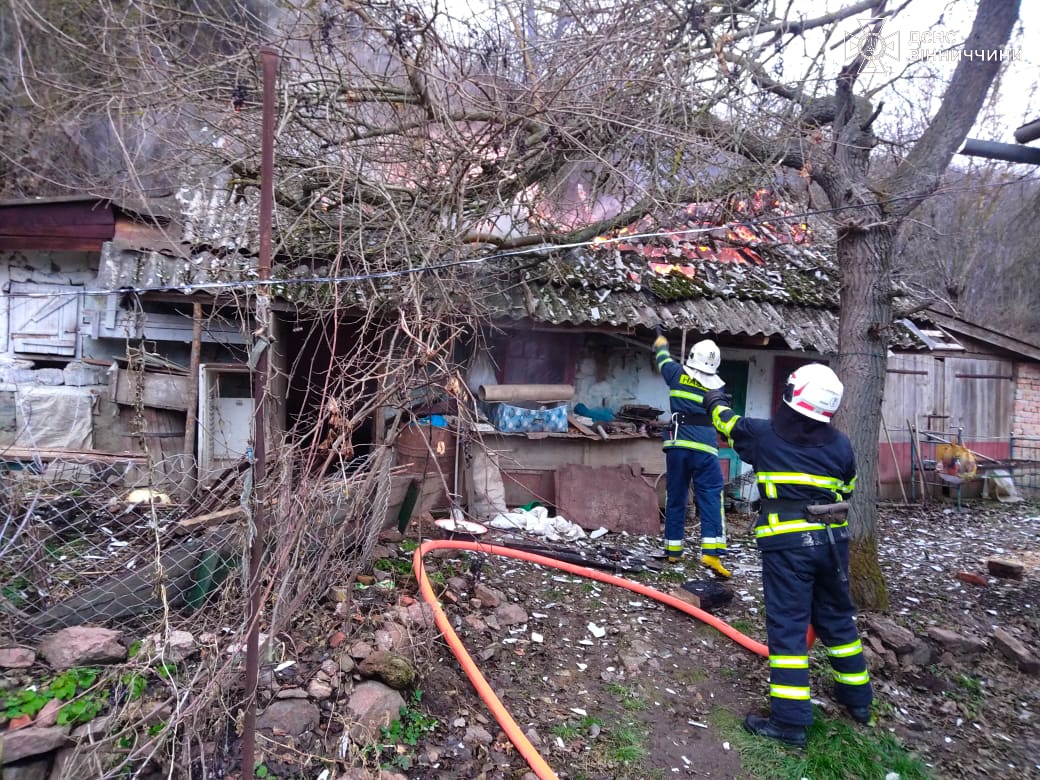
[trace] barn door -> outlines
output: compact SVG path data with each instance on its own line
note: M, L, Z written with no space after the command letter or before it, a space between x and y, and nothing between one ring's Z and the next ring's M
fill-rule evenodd
M76 356L80 301L83 285L42 284L12 281L10 285L9 310L9 328L12 351L16 353Z

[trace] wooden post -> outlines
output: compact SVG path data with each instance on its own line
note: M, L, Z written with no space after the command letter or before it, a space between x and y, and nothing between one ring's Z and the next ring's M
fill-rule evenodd
M188 393L185 428L184 447L185 453L194 459L195 451L197 424L197 412L199 397L199 372L201 345L202 319L202 304L195 301L193 308L193 324L188 381ZM197 476L197 465L192 469Z

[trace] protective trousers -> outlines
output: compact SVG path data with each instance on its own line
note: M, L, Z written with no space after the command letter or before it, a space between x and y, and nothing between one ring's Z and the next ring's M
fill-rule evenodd
M777 722L795 726L809 726L812 722L807 644L807 632L810 621L826 650L834 672L835 685L834 694L839 703L849 707L869 706L873 697L862 649L854 619L855 612L846 583L842 582L835 568L834 556L827 542L815 545L762 552L763 574L770 667L771 718ZM834 548L844 572L848 570L848 544L840 541Z
M726 552L725 524L723 502L723 478L717 455L706 452L679 447L665 448L667 498L665 516L664 544L666 554L681 556L683 548L688 490L692 478L696 503L701 527L702 555L723 556Z

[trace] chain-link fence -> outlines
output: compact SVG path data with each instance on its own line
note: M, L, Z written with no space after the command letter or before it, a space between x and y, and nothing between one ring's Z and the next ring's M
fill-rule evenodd
M179 498L155 486L129 487L88 463L57 460L43 461L9 460L2 474L2 518L0 522L0 645L7 653L35 651L50 669L41 675L42 664L5 674L2 717L15 727L29 720L69 727L78 746L59 752L62 777L109 777L161 767L175 776L205 776L205 764L235 767L234 745L240 735L245 701L240 689L248 609L248 548L255 529L250 513L252 470L244 461L194 498ZM370 555L387 512L393 451L385 448L351 462L349 471L333 469L313 479L294 474L292 452L280 451L262 492L268 529L261 575L255 583L261 599L262 669L283 658L276 648L291 640L288 629L308 615L333 583L349 580ZM80 626L112 630L86 638L60 630ZM47 722L45 706L56 712Z

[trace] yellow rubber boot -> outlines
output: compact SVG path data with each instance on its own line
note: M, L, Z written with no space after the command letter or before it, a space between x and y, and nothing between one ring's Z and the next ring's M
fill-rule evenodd
M724 567L719 557L704 555L701 558L701 563L712 570L721 577L727 579L731 577L730 571Z

